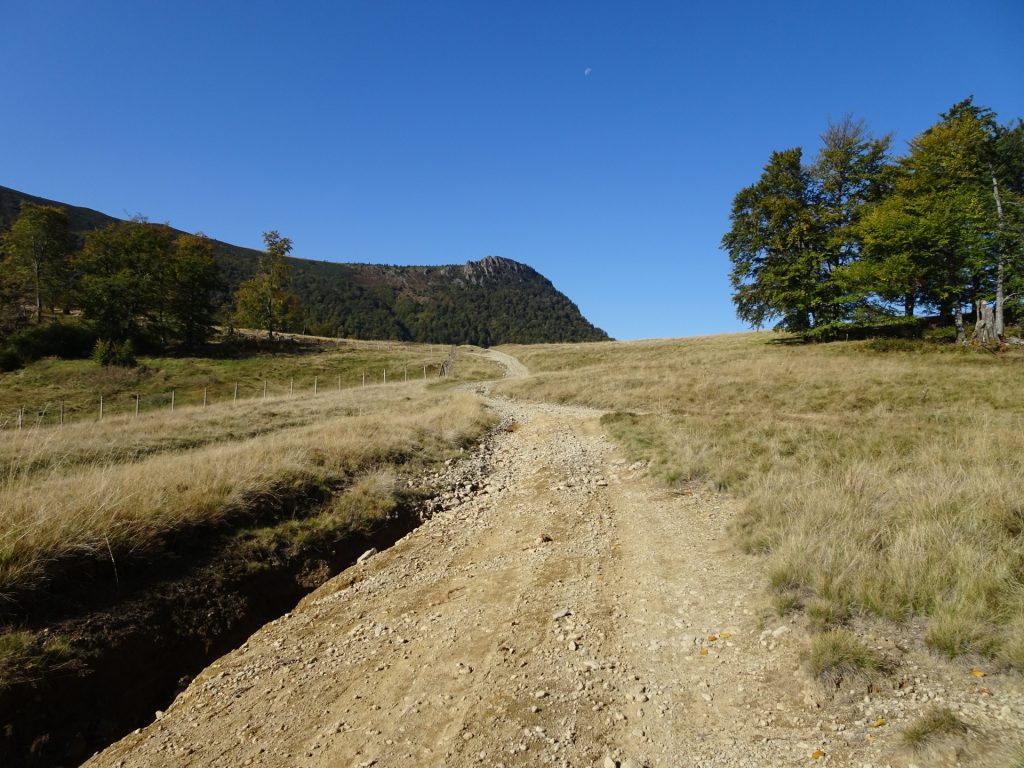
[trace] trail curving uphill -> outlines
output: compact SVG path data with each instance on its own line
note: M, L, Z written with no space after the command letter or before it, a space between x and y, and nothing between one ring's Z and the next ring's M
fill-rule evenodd
M478 458L488 472L473 498L437 515L392 548L349 569L203 672L152 725L125 738L88 762L89 766L536 766L693 766L902 765L895 728L875 725L883 717L896 722L906 693L953 696L962 680L942 689L928 687L942 668L926 656L911 656L918 676L908 687L832 699L798 671L801 627L770 615L765 606L763 561L737 552L728 533L735 502L700 487L672 493L646 478L643 465L627 463L599 427L600 412L580 408L493 400L491 405L515 426L497 433ZM490 350L512 375L528 375L515 358ZM1007 713L1009 730L1019 709Z

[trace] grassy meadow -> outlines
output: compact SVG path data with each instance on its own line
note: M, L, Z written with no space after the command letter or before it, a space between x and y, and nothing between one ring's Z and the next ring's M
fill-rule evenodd
M52 572L77 559L115 559L126 553L159 552L169 536L188 529L250 520L271 509L306 499L328 499L325 513L344 515L349 523L359 497L375 498L368 511L396 489L388 487L396 471L414 472L450 456L481 435L493 418L476 397L451 391L450 383L500 375L497 366L462 351L457 355L452 377L440 383L435 377L411 382L304 392L176 408L110 417L8 431L0 448L0 596L10 596L44 584ZM337 370L348 350L330 350L320 353L236 361L205 360L184 372L206 382L209 374L227 382L240 377L239 365L262 374L288 372L293 364L307 370ZM347 359L352 368L425 360L435 354L428 345L406 346L381 347ZM77 385L59 377L46 378L55 361L42 361L19 373L69 394ZM182 387L172 365L160 360L160 367L139 375ZM352 491L343 503L329 501L345 489Z
M769 580L780 611L803 607L824 626L839 624L852 612L874 613L893 619L927 617L927 643L947 655L984 654L1024 668L1024 356L921 342L878 341L797 346L779 334L763 332L666 341L502 347L522 360L533 376L499 384L495 391L520 398L584 404L608 410L603 423L634 457L650 459L653 472L670 484L709 482L740 497L744 508L734 531L744 549L769 555Z
M15 428L19 409L24 409L24 426L57 424L62 401L66 421L97 420L101 395L104 400L104 416L134 414L137 395L141 411L170 410L172 389L176 408L203 403L205 389L208 404L213 405L234 401L236 384L238 399L262 398L265 384L268 397L294 393L312 393L315 385L320 392L362 386L382 383L386 368L389 383L411 379L437 380L440 366L448 357L449 346L392 342L353 341L301 344L275 352L234 353L225 346L223 356L209 357L177 356L140 356L137 368L102 367L89 360L42 359L20 370L0 374L0 430ZM483 360L461 353L452 372L454 381L478 378L484 370L491 370Z

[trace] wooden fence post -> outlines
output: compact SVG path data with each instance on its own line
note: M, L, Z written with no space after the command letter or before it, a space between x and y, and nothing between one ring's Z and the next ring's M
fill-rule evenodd
M338 374L337 379L337 387L339 392L341 392L342 388L342 382L341 380L342 378L340 374Z
M139 414L140 402L140 396L137 392L135 395L136 402L135 407L135 412L134 414L137 419Z
M365 369L362 373L362 385L365 386L366 384L366 374Z
M233 403L237 402L238 392L238 384L237 381L234 385L233 396Z
M59 424L63 427L64 421L64 402L62 399L60 402L60 409Z
M318 376L314 376L314 394L315 396L318 392Z
M383 371L383 383L386 384L387 382L387 375L386 368L384 368Z
M408 369L406 365L404 368L404 381L408 383Z
M206 408L208 403L208 387L204 387L203 407Z
M263 399L265 400L267 396L267 381L265 378L264 382L263 393Z
M17 427L20 431L23 427L24 413L24 408L19 406L17 413Z
M289 394L293 394L294 388L294 379L290 377Z
M170 408L172 413L173 413L175 406L175 390L172 389L171 395L171 399Z
M99 399L99 419L102 420L104 412L104 401L102 393Z

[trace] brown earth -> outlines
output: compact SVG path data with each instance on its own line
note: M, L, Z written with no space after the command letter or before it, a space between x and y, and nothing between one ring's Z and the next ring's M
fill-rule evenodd
M602 432L597 411L546 404L491 401L509 424L476 458L487 474L442 500L443 510L389 549L342 573L204 671L155 721L88 761L88 766L607 766L998 765L1000 750L1024 743L1024 692L1015 672L971 674L971 667L938 659L924 649L913 627L861 620L854 626L860 636L884 655L893 670L872 685L860 680L829 688L809 678L799 660L810 635L802 618L779 619L768 609L762 559L738 553L728 532L738 504L703 487L668 490L646 478L644 466L627 462ZM937 740L925 751L912 751L901 743L902 730L934 702L948 706L972 728L966 735Z

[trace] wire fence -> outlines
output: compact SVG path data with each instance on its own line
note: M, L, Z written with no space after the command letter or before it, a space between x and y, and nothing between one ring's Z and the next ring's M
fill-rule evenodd
M423 365L422 369L410 367L366 369L355 372L338 373L322 372L284 380L265 378L227 383L219 382L207 385L176 388L160 392L128 392L98 393L93 397L51 401L36 407L23 406L0 413L0 430L19 430L42 427L57 427L69 424L114 418L135 417L156 412L195 412L196 407L205 409L225 404L288 396L317 396L365 386L400 383L432 377L448 377L451 366L450 358L440 365Z

